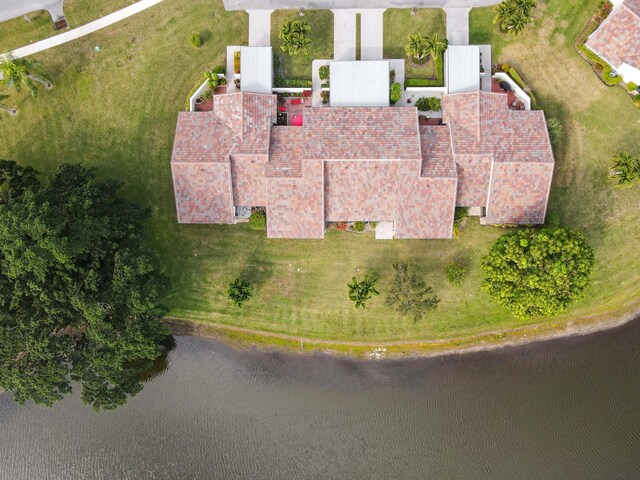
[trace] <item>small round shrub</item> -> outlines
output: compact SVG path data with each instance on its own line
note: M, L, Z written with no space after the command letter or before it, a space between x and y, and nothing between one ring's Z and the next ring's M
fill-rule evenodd
M266 221L267 223L266 213L263 211L256 211L251 213L249 220L249 227L254 230L260 230L258 231L266 230Z
M365 230L365 222L361 221L357 221L353 223L352 229L357 232L361 232Z
M197 48L203 45L202 37L198 34L196 33L191 36L190 41L193 46Z
M501 66L502 71L505 72L509 72L510 67L509 64L505 63L504 62Z
M637 84L633 82L629 82L628 84L627 82L627 90L630 92L632 92L637 89L638 85Z
M452 285L456 286L460 286L468 273L468 268L460 263L452 263L446 267L445 272L448 280Z
M329 66L325 65L319 67L319 77L321 80L325 80L329 78Z

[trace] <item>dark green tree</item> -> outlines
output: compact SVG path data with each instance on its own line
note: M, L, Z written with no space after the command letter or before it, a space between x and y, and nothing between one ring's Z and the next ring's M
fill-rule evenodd
M308 47L312 42L310 38L311 27L307 22L296 20L294 21L287 21L282 24L280 28L279 37L282 40L281 49L291 55L296 55L300 54L305 55L309 55Z
M250 284L246 281L237 277L235 280L231 282L225 292L230 301L237 307L242 308L243 304L251 298L252 294L252 289Z
M484 277L482 288L498 303L510 309L516 317L552 316L564 311L571 302L581 297L585 288L590 284L590 276L594 260L592 249L587 245L584 237L580 232L565 228L545 228L540 230L524 229L500 237L491 247L488 255L483 258L482 263Z
M354 302L354 309L362 308L366 308L366 302L373 296L379 295L379 293L375 286L378 282L378 278L372 278L366 275L362 281L357 281L356 277L352 278L351 282L347 283L348 289L348 298Z
M162 319L167 310L158 302L168 291L168 282L154 268L143 241L143 223L149 216L149 211L116 195L121 184L113 181L95 181L95 171L78 165L61 165L51 179L42 185L34 168L18 166L15 162L1 161L0 166L0 387L11 392L19 404L28 400L50 406L72 390L71 379L81 384L81 400L97 409L113 409L141 390L139 376L161 353L158 346L168 333Z
M413 264L400 263L392 265L395 273L390 291L385 302L387 306L395 308L402 316L411 315L415 323L420 321L426 312L436 308L440 300L437 296L432 293L432 287L427 285L423 280L418 277L416 266Z

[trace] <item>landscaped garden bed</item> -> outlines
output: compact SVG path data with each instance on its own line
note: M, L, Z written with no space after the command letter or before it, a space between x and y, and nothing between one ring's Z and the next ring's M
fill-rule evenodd
M408 42L408 36L419 33L425 36L436 34L442 39L446 38L446 18L443 10L432 8L427 9L416 9L417 15L412 15L412 9L387 9L384 14L384 58L395 59L405 59L405 87L431 87L444 85L444 65L443 56L439 55L435 58L431 55L423 59L417 60L408 57L405 48Z

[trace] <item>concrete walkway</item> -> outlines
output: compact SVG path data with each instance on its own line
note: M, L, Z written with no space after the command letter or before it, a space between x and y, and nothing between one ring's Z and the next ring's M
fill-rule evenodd
M249 16L249 26L248 45L251 46L266 47L270 46L271 22L271 15L274 10L248 10L247 12Z
M382 60L383 56L383 14L386 9L367 9L360 12L361 18L361 39L360 48L361 60Z
M54 22L63 17L63 6L64 0L0 0L0 22L2 22L25 15L29 13L41 10L47 10L53 21Z
M164 0L141 0L136 3L99 19L79 27L18 49L12 51L14 58L23 57L37 53L74 40L80 38L134 15L163 1Z
M339 61L351 61L356 60L356 10L346 9L340 9L338 10L332 10L334 17L334 60Z
M446 26L447 38L450 45L469 45L469 14L470 8L445 8L444 10L446 14Z

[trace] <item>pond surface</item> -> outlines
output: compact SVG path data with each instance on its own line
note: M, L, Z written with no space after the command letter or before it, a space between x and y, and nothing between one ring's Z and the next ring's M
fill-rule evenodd
M96 413L73 395L50 409L15 405L9 394L0 394L0 479L428 479L555 479L640 479L640 321L609 332L478 354L403 361L354 361L321 356L304 357L236 350L214 341L180 336L164 367L148 380L143 391L117 411Z

